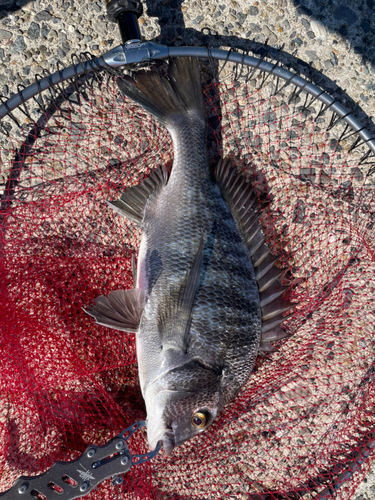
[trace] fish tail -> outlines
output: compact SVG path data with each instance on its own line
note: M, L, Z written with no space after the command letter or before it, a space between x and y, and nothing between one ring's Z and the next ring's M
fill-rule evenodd
M117 83L122 93L140 105L170 130L182 115L187 116L192 115L195 120L199 119L205 121L204 104L201 85L199 63L197 58L187 57L172 58L166 75L152 70L142 70L137 72L131 77L125 75L117 79Z

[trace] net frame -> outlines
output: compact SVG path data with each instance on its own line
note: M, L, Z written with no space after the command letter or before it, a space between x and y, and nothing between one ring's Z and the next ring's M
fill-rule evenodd
M359 164L369 163L375 152L375 140L367 129L356 119L354 115L337 101L311 82L275 64L243 54L237 52L197 47L169 47L167 52L163 54L162 58L195 56L210 61L218 60L237 64L241 72L245 66L251 69L247 76L250 81L252 72L258 71L264 74L261 86L265 83L270 75L274 76L283 83L280 88L290 85L294 87L293 98L297 98L302 91L311 96L311 102L320 101L321 107L318 116L329 110L332 114L329 127L332 128L341 122L346 125L338 142L352 138L349 152L364 144L368 149L361 158ZM51 88L73 78L75 82L71 89L73 93L79 79L82 75L86 77L93 72L110 71L110 63L114 53L118 48L110 52L110 57L105 55L100 58L79 63L40 80L6 101L0 108L0 118L8 115L27 101L41 92ZM329 498L360 466L368 457L374 445L375 441L370 439L362 444L361 451L350 463L346 471L338 475L331 485L319 493L316 498ZM63 88L62 102L70 92ZM2 212L6 211L6 199L2 199ZM9 188L4 194L10 195Z
M375 140L370 133L357 119L351 112L323 90L311 82L281 66L277 62L273 64L264 60L264 58L258 58L231 50L226 51L221 49L209 49L202 47L168 47L147 42L119 46L98 58L92 59L88 58L85 62L74 64L37 81L10 98L0 106L0 119L9 114L15 109L36 95L58 84L70 79L79 77L92 71L99 72L109 68L119 68L127 64L129 46L136 46L151 45L147 49L147 57L142 50L136 55L132 54L130 65L143 62L178 57L194 57L211 60L220 60L237 64L261 71L270 75L274 74L289 85L293 85L300 90L310 94L314 99L318 99L325 107L324 111L330 109L339 118L331 123L333 127L339 121L343 121L367 144L371 151L375 153ZM160 46L160 50L155 49ZM153 50L158 53L153 54Z

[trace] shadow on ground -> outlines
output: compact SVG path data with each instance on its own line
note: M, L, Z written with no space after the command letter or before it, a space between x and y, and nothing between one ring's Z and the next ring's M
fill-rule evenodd
M17 11L24 6L34 0L16 0L18 1L13 0L9 1L10 0L0 0L0 19L2 19L7 16L9 14Z
M346 38L355 51L363 58L363 63L368 61L375 67L375 48L374 44L375 30L370 23L371 18L375 15L375 0L344 1L328 0L293 0L297 13L301 15L305 15L322 23L330 32L337 33Z
M276 48L263 43L255 42L252 38L255 34L250 34L250 39L236 37L219 35L209 29L201 31L186 27L181 7L183 0L145 0L147 16L158 17L161 33L154 41L171 45L194 45L212 47L225 46L236 50L247 51L259 57L265 57L272 62L279 60L285 67L298 73L305 78L309 79L351 110L375 137L375 126L371 119L347 93L323 73L317 70L310 64L297 57L295 52L288 52L293 45ZM369 62L373 67L375 73L375 46L373 42L375 35L375 31L370 25L370 14L374 16L375 0L360 0L360 2L352 2L350 8L345 1L329 0L293 0L298 15L313 19L323 24L327 29L346 38L355 51L362 56L362 64ZM285 4L286 0L279 0L280 5Z

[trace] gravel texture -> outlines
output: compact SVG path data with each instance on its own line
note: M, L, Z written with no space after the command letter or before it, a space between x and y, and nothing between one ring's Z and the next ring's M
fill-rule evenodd
M278 56L286 66L310 77L327 92L340 97L340 101L354 112L367 128L375 135L375 127L371 119L374 102L375 76L375 0L360 0L356 2L344 0L269 0L265 1L239 0L195 0L183 2L179 0L147 0L144 4L144 15L139 19L144 38L174 45L205 45L213 47L229 47L247 50L257 55L265 55L272 61ZM117 26L107 20L104 2L88 0L75 1L71 0L20 0L16 1L0 0L0 93L9 98L20 84L27 86L32 83L35 75L56 70L59 60L63 66L70 65L72 55L87 51L94 55L100 55L121 42ZM375 466L354 495L355 500L373 499L375 495Z

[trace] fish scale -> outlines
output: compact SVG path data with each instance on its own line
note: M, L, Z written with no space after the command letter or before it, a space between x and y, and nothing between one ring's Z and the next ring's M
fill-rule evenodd
M149 221L146 208L143 230L147 236L147 246L150 252L157 251L163 263L163 271L149 297L147 308L152 308L155 314L165 298L165 292L174 283L178 283L190 267L202 231L206 242L210 238L210 234L216 220L217 228L213 246L209 256L205 250L204 261L208 263L203 282L199 288L193 312L189 344L189 354L204 358L207 365L223 362L223 355L228 355L236 345L245 350L252 350L255 357L260 335L260 313L258 292L249 252L239 235L234 221L217 187L209 177L207 155L195 158L200 165L192 162L195 167L190 182L189 169L178 156L174 161L172 173L167 185L160 195L158 201L158 224L152 216ZM191 140L187 132L178 140L185 143L179 149L184 150ZM207 170L206 179L196 182L196 172ZM148 366L149 378L153 378L154 366ZM200 134L202 143L205 144L204 128ZM222 348L213 350L212 344L219 344ZM165 221L172 219L172 223L166 226ZM207 355L207 346L212 348ZM141 333L145 324L141 323ZM178 193L175 186L180 186ZM238 328L241 320L242 329ZM219 326L223 327L220 333ZM256 305L251 307L253 301Z
M292 306L281 297L286 288L279 286L280 270L274 268L275 257L271 257L259 224L259 206L256 194L241 175L237 174L228 162L220 163L213 177L207 160L205 114L197 59L181 58L170 62L168 78L156 71L141 71L117 81L121 91L142 106L167 127L173 140L174 160L170 176L164 167L157 168L142 184L127 189L119 200L108 203L118 212L141 226L142 233L135 290L117 291L95 300L95 306L87 310L99 323L124 330L138 321L136 344L141 390L146 403L149 445L153 449L161 439L167 453L207 428L247 381L251 373L261 341L262 329L266 332L266 344L286 336L279 326L283 320L282 313ZM124 309L133 311L131 321L124 318ZM252 255L256 263L257 279L253 268Z

